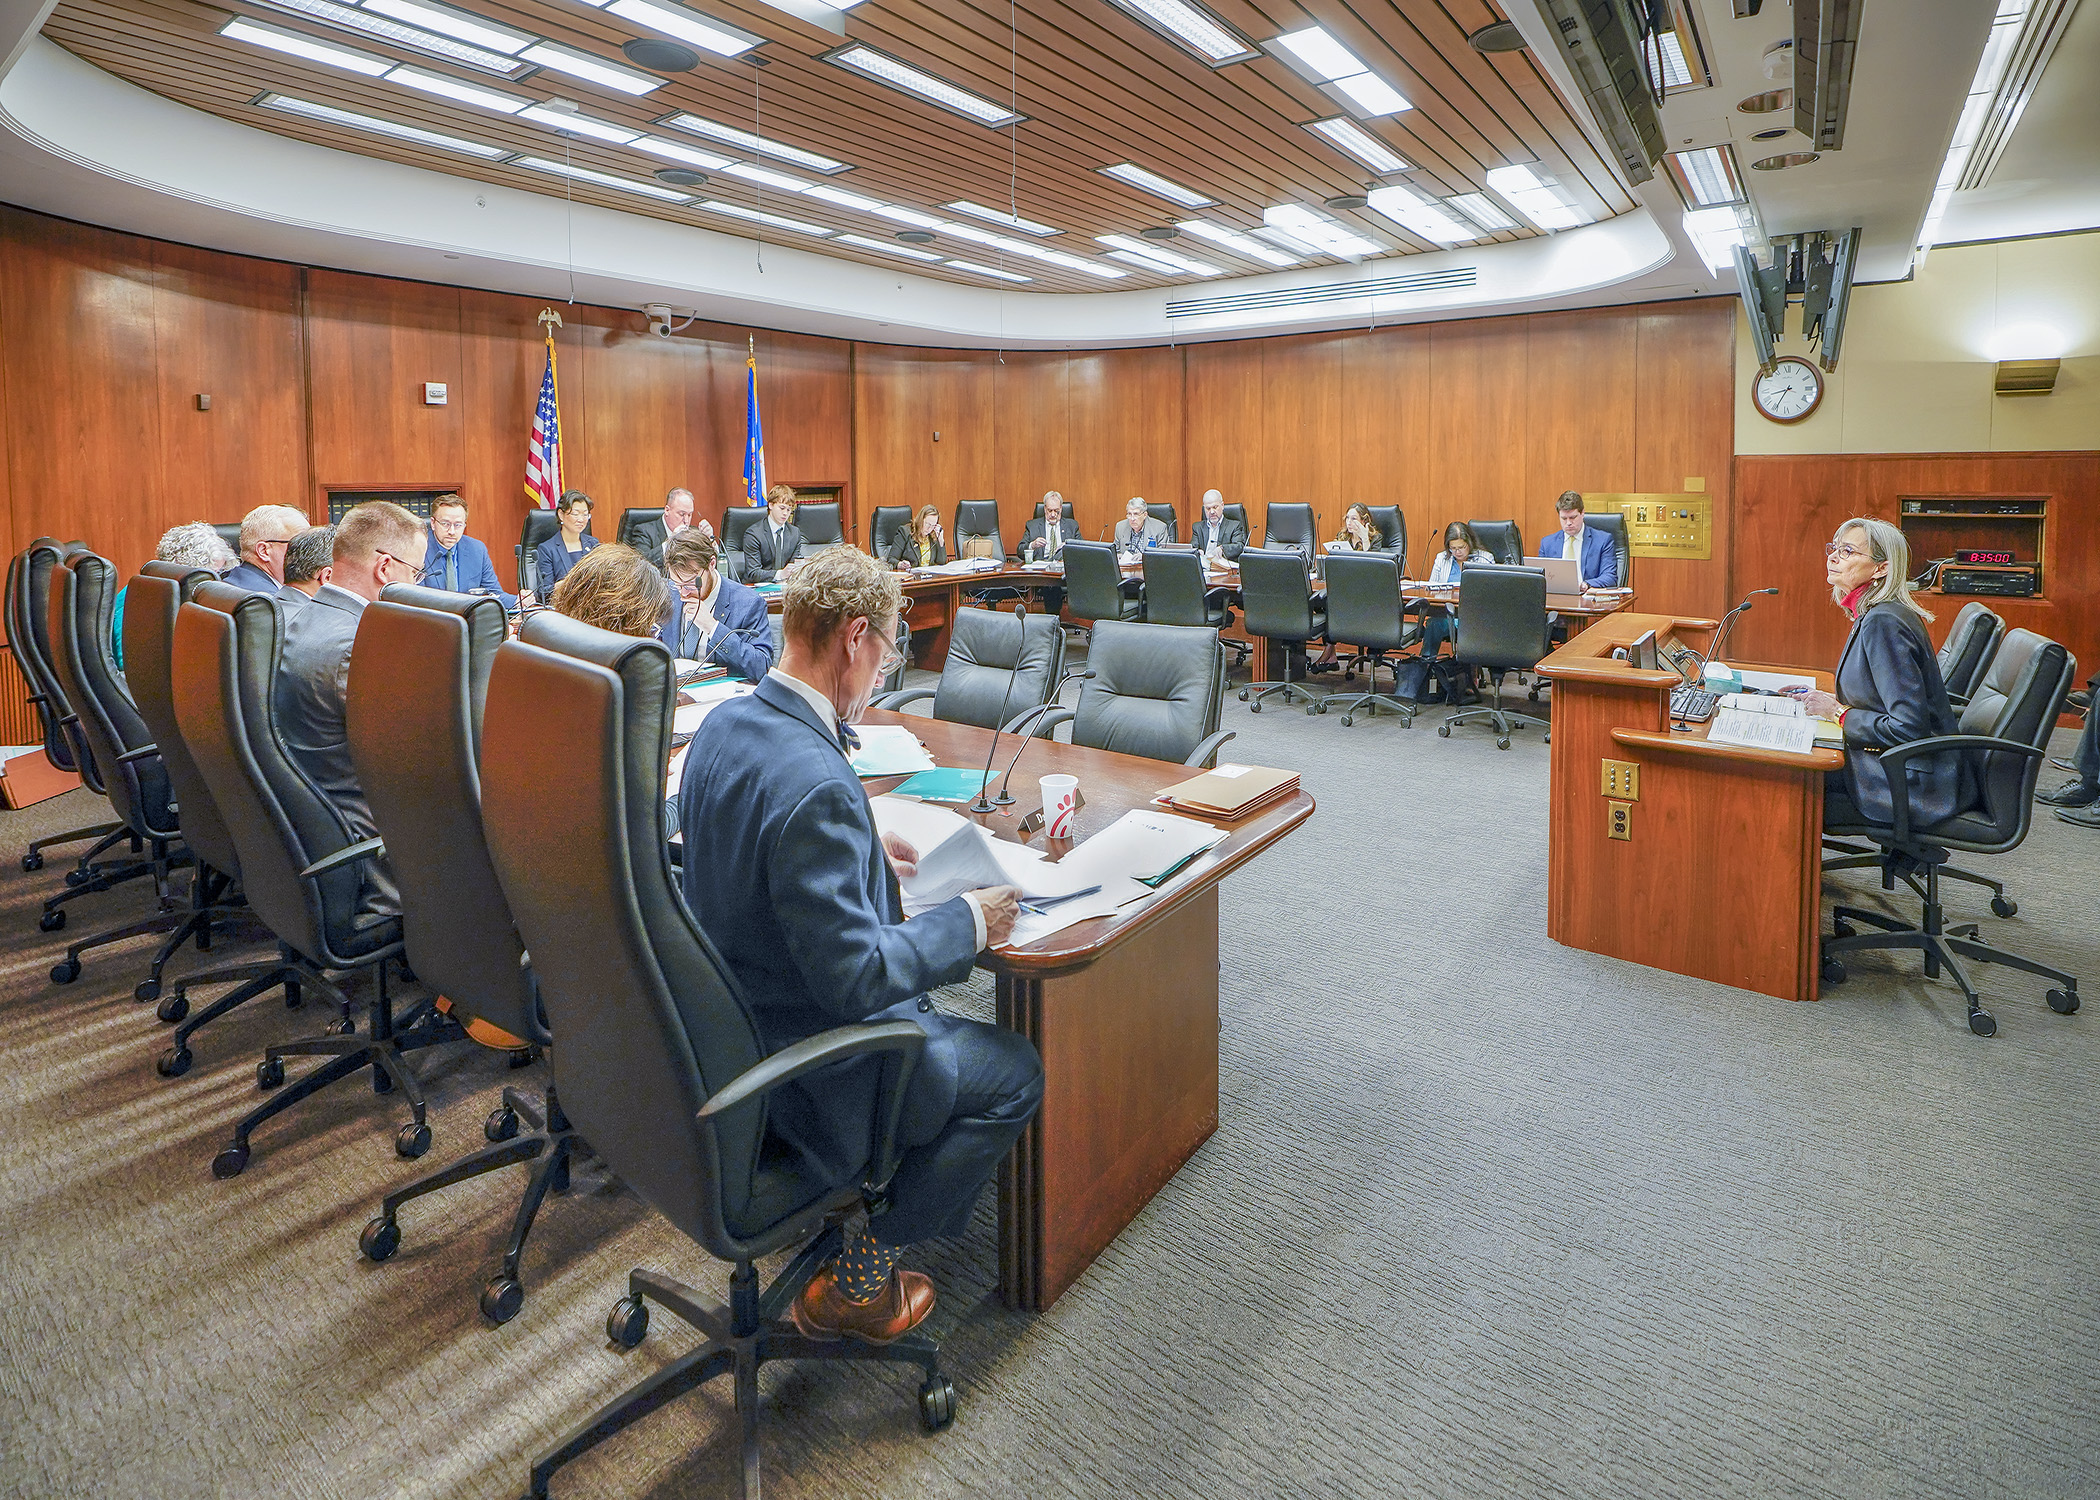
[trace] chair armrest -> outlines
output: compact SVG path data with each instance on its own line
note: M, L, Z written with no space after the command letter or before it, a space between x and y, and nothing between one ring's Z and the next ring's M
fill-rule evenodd
M1223 744L1236 737L1236 731L1218 731L1202 740L1184 761L1184 766L1194 768L1207 767Z
M1950 692L1948 695L1951 706L1957 709L1962 709L1969 706L1971 700L1967 696Z
M2008 753L2039 759L2045 753L2042 749L2015 741L1991 736L1957 734L1930 737L1905 743L1882 751L1879 758L1887 774L1893 804L1895 836L1902 843L1911 839L1907 779L1903 774L1908 762L1917 756L1951 750L1971 749Z
M125 764L160 755L156 744L149 744L127 752L117 757L117 764Z
M748 1069L710 1097L696 1115L696 1124L713 1138L719 1118L819 1069L862 1056L889 1055L876 1101L876 1128L869 1180L886 1185L896 1169L896 1140L905 1094L928 1038L923 1029L911 1022L896 1021L835 1027L781 1050Z
M378 837L371 837L351 844L310 864L300 872L302 878L313 879L341 867L369 858L384 856L384 841Z
M1057 726L1073 721L1076 717L1076 709L1067 707L1058 707L1050 710L1036 723L1030 732L1032 737L1054 739L1054 730Z
M890 711L895 711L912 702L933 698L936 694L934 689L921 687L885 693L874 699L870 706Z

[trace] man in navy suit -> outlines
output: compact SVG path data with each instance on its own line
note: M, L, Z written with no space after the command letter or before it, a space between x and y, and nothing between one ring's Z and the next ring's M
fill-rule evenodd
M455 494L438 497L433 503L423 573L418 581L425 587L454 592L488 594L501 599L507 612L516 611L517 597L502 590L486 544L466 534L468 507L463 498Z
M1015 1032L937 1012L925 992L967 977L980 950L1006 939L1017 911L1017 892L1006 885L965 893L906 921L894 866L908 871L917 854L901 840L879 840L866 793L847 761L850 728L891 665L902 591L893 573L856 548L838 545L803 562L785 581L783 657L752 694L725 702L706 717L688 748L678 802L686 855L681 879L687 903L744 992L769 1053L842 1023L905 1019L925 1029L929 1041L903 1103L899 1165L888 1187L889 1208L850 1232L838 1258L800 1295L790 1314L807 1337L889 1343L924 1319L935 1300L923 1274L896 1270L906 1244L963 1230L976 1198L1041 1102L1042 1066L1030 1042ZM812 1178L831 1183L855 1182L866 1167L879 1063L855 1059L772 1095L767 1115L772 1142Z
M1584 587L1613 588L1619 584L1616 549L1611 537L1599 529L1589 528L1584 524L1584 501L1581 494L1568 490L1555 503L1561 531L1541 540L1538 555L1542 558L1578 558L1580 579Z
M719 664L753 683L764 678L773 665L773 642L766 601L751 588L726 577L719 571L716 537L696 526L674 531L663 544L664 570L674 588L672 609L658 632L676 657Z
M238 547L239 563L225 575L225 582L252 592L276 594L284 582L284 551L290 540L308 527L307 515L295 508L284 505L262 505L251 510L241 521Z
M748 527L743 538L743 566L745 576L754 582L766 583L785 579L804 555L805 539L793 522L797 506L795 491L786 484L776 484L767 491L767 519Z

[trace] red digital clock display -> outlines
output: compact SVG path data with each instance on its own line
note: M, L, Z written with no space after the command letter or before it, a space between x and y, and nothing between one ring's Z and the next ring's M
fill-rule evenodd
M2015 553L2008 551L1960 550L1955 554L1956 562L1963 565L2008 566L2015 564L2017 560Z

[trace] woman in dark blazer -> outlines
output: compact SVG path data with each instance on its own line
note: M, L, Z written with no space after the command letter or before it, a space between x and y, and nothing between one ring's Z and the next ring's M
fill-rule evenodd
M594 507L590 497L581 491L571 490L563 493L557 507L558 533L542 541L535 550L540 599L545 602L554 588L587 552L599 545L598 539L584 531L591 519Z
M1826 825L1894 824L1893 793L1877 752L1908 742L1959 731L1924 621L1931 618L1911 597L1908 544L1895 524L1861 517L1842 524L1826 548L1828 578L1833 598L1854 620L1838 664L1835 695L1812 690L1800 695L1810 715L1840 720L1845 744L1845 776L1826 778ZM1974 794L1973 771L1958 751L1915 757L1904 767L1911 825L1937 823L1968 806Z
M921 506L908 526L894 535L886 560L893 567L900 570L943 565L948 559L938 509L930 503Z

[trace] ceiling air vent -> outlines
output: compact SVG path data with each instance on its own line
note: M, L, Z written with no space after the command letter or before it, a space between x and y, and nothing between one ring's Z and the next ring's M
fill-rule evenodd
M1318 307L1361 300L1468 289L1477 283L1476 267L1467 266L1417 274L1335 284L1242 293L1167 302L1165 311L1168 319L1176 319Z

